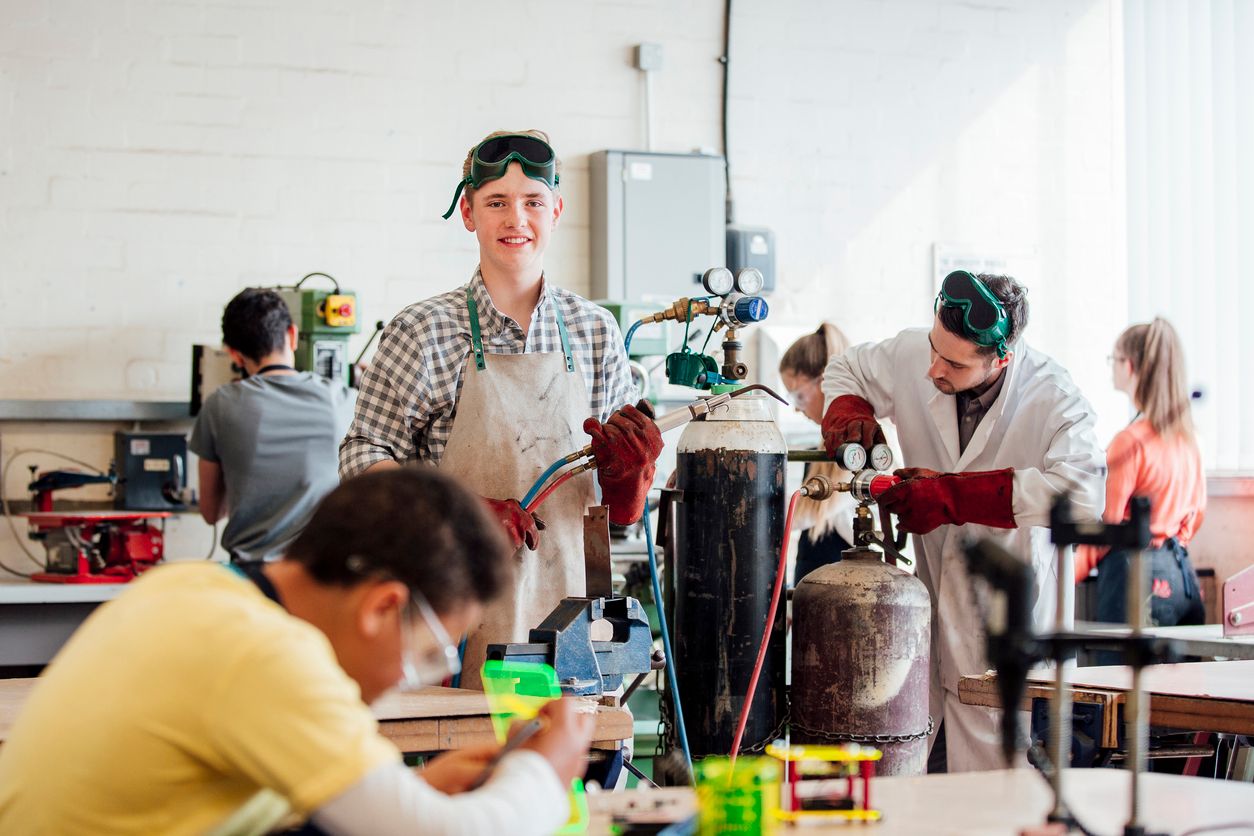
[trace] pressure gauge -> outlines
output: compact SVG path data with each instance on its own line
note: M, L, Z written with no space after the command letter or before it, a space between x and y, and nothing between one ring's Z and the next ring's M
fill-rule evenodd
M887 444L881 443L873 446L870 452L869 457L872 468L877 471L885 471L892 467L893 463L893 454L891 449Z
M731 271L723 267L715 267L707 270L702 277L702 284L710 295L725 296L735 288L736 280Z
M859 471L865 468L867 460L866 450L858 443L843 443L836 450L835 460L843 469L853 472Z
M737 291L745 295L754 295L758 293L763 289L765 281L762 273L756 268L748 267L740 270L735 277L734 284Z

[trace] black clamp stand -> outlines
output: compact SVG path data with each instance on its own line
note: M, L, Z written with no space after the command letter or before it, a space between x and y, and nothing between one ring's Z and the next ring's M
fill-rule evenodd
M1133 497L1129 522L1118 524L1073 521L1071 500L1065 495L1056 500L1050 515L1051 538L1058 550L1058 599L1054 634L1036 635L1029 624L1035 576L1030 565L988 540L968 545L965 551L970 574L984 578L994 593L986 626L988 656L998 675L998 687L1002 705L1002 749L1009 765L1019 745L1018 712L1030 667L1047 659L1055 662L1055 692L1051 705L1048 775L1055 803L1047 819L1085 831L1066 808L1063 791L1063 771L1069 760L1072 729L1071 697L1066 678L1066 665L1080 647L1119 650L1132 670L1132 684L1127 703L1128 768L1131 773L1130 813L1123 836L1152 836L1141 821L1140 774L1145 771L1148 742L1148 700L1141 673L1147 665L1176 661L1182 655L1179 643L1142 634L1146 616L1147 579L1144 552L1151 542L1148 499ZM1066 602L1074 576L1070 546L1082 544L1133 550L1129 576L1128 607L1131 635L1121 636L1072 631ZM1037 753L1032 762L1040 768L1044 759Z

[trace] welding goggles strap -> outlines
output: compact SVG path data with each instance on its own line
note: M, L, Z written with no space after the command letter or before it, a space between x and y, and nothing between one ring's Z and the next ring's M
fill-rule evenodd
M1007 339L1010 329L1010 319L1002 303L981 280L969 271L959 270L947 275L935 300L934 311L938 312L941 307L962 309L964 335L977 345L996 348L998 358L1005 358L1008 352Z
M509 134L490 138L479 144L472 154L470 174L459 182L449 209L442 217L447 220L454 213L459 198L466 187L478 188L484 183L504 176L510 164L517 161L527 177L543 183L551 189L557 188L560 178L556 171L556 157L551 147L541 139L528 135Z

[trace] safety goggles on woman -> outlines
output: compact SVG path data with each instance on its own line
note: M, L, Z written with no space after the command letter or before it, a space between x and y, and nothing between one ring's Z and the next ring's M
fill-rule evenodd
M402 613L402 679L400 685L401 690L414 690L439 683L460 671L460 662L457 649L448 636L447 632L422 593L411 588L409 601Z
M470 173L458 183L453 200L443 218L448 219L453 213L463 189L468 186L477 189L484 183L504 176L511 162L518 162L527 177L542 182L551 189L556 189L560 178L556 171L556 156L548 143L534 136L522 134L509 134L490 138L477 145L472 154Z
M963 329L966 337L979 346L996 348L998 358L1003 358L1009 353L1006 341L1010 331L1010 320L1002 303L975 275L967 271L953 271L945 277L935 303L934 310L939 311L941 307L962 309L963 313Z

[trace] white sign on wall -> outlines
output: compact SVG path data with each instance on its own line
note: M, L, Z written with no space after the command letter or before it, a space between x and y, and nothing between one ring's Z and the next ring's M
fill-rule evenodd
M1010 276L1029 290L1029 298L1034 297L1033 290L1038 286L1039 260L1035 250L999 252L995 249L951 244L935 243L933 247L933 274L934 291L938 293L944 277L956 270L966 270L976 274L987 273Z

